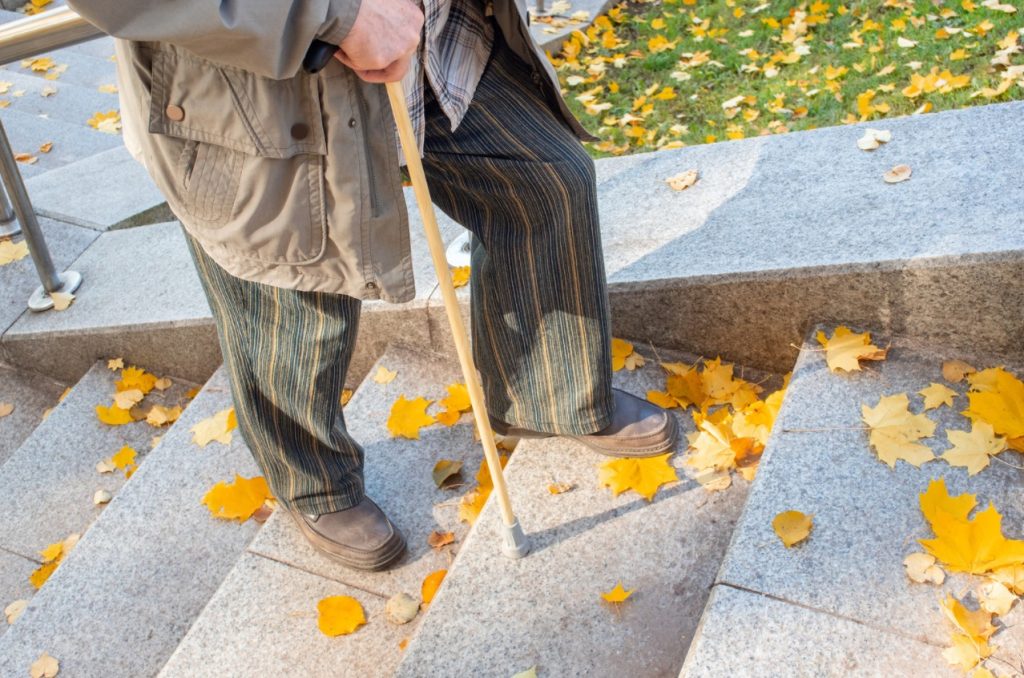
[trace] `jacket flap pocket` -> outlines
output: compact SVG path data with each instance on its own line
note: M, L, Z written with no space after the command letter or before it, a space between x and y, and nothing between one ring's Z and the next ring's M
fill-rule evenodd
M276 80L239 69L221 66L164 43L163 49L154 54L149 123L150 132L219 145L254 156L285 158L304 153L326 155L326 146L317 77L301 72L291 79Z

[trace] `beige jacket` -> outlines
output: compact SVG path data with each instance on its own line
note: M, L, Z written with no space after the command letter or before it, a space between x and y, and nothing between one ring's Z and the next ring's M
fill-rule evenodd
M165 195L172 210L214 260L238 277L276 286L400 302L414 298L407 212L400 182L397 148L385 86L366 83L336 60L312 77L301 70L301 61L314 37L339 45L354 21L361 0L71 0L67 3L101 29L118 38L117 51L125 141ZM539 85L579 139L594 139L569 111L561 97L556 73L527 30L525 0L493 0L494 17L513 50L534 66Z

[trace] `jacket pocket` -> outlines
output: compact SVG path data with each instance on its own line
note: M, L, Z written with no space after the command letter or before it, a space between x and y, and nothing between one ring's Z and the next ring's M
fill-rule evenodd
M149 118L151 174L186 227L206 247L218 249L223 256L274 263L310 263L322 256L327 240L324 179L326 142L317 78L304 73L279 81L238 69L221 66L164 43L153 55Z

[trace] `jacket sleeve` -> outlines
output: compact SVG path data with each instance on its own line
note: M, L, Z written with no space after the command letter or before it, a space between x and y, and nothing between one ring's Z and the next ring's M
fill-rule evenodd
M315 38L338 46L352 27L363 0L70 0L67 4L97 27L112 36L134 41L167 42L184 48L203 58L229 66L233 66L276 79L290 78L298 72L307 50Z

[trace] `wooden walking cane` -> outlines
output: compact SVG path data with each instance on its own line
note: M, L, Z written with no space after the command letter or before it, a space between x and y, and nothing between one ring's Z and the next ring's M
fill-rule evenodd
M461 367L465 379L473 413L482 442L504 528L502 550L505 555L512 558L521 558L529 552L529 543L513 512L488 416L483 393L472 357L468 336L462 318L445 255L445 249L439 231L407 105L400 81L386 83L387 91L426 235Z

